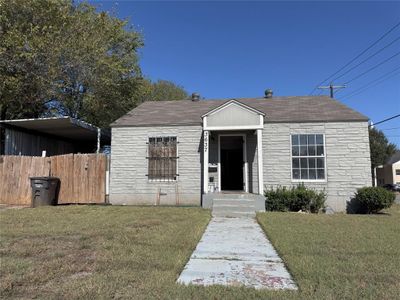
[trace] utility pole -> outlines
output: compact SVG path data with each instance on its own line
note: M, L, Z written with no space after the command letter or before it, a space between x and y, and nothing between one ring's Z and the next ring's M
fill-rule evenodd
M336 86L331 83L329 86L319 86L318 89L330 89L330 97L333 98L334 96L334 90L337 89L346 88L346 85L340 85Z

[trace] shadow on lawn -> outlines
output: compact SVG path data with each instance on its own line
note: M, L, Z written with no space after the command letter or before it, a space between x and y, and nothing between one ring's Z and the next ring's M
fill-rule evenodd
M377 215L384 215L389 216L392 214L382 211L375 213L368 213L368 212L365 206L364 206L355 198L351 198L351 200L349 201L347 201L346 208L346 213L349 214L355 214L372 215L370 214Z

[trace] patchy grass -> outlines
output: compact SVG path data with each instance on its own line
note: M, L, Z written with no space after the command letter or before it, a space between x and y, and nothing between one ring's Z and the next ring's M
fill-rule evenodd
M386 210L387 214L367 215L321 215L290 213L262 213L257 216L259 222L285 262L300 288L300 298L331 299L398 299L400 292L400 205L393 205L392 209Z
M145 295L156 298L161 297L165 290L175 286L175 281L201 236L210 218L208 211L195 208L173 208L137 207L60 206L43 208L4 211L0 213L1 237L0 243L1 263L0 292L1 297L26 298L86 298L141 297Z
M91 298L178 299L297 299L302 298L329 299L352 298L396 298L400 291L400 206L396 206L388 212L392 215L357 216L353 215L310 215L291 213L263 213L258 215L258 219L284 259L300 287L300 292L286 291L258 291L241 287L212 287L184 286L176 284L176 280L190 256L210 219L209 211L197 208L122 207L102 206L62 206L54 207L0 211L0 253L1 257L0 278L0 298L31 298L68 299Z

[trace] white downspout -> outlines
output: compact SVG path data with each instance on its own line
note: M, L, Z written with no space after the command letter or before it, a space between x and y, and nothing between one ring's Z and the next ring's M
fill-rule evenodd
M264 195L264 190L263 171L263 158L262 139L262 129L257 129L257 149L258 169L258 181L259 193L260 195Z

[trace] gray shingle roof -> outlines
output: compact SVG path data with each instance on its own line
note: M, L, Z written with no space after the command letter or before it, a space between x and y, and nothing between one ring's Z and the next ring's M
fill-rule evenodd
M233 98L242 103L265 113L265 122L323 122L346 121L369 121L367 117L337 101L326 96L293 96L289 97L255 98ZM172 101L148 101L143 103L111 124L112 127L127 126L173 125L178 125L201 124L201 116L213 109L232 99L218 99L202 100L195 102L190 100Z
M399 161L400 161L400 151L396 151L388 160L386 163L387 164L391 165Z

